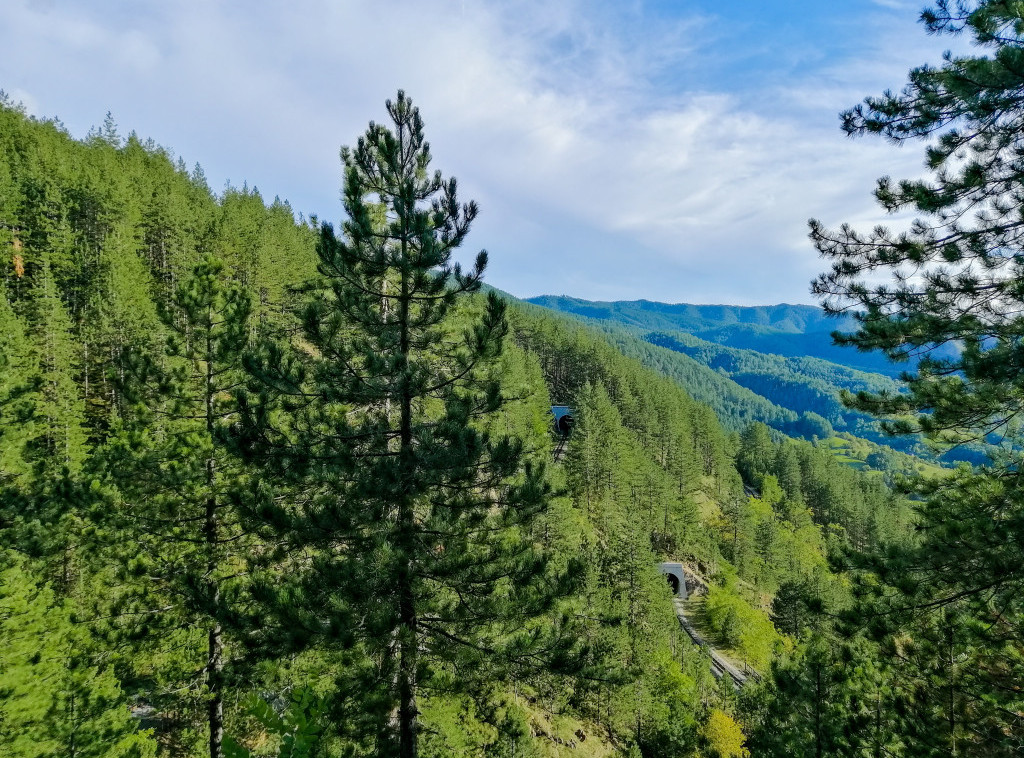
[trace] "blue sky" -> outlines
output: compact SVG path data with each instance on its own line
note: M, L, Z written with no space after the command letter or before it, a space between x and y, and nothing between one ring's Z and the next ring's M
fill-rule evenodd
M475 198L482 208L463 257L485 247L492 257L487 281L520 296L565 294L588 298L748 304L811 302L807 283L823 266L806 238L807 218L871 226L884 220L870 198L876 177L921 175L922 146L893 147L873 138L849 140L838 129L838 111L887 88L902 88L909 67L937 60L950 41L928 37L917 22L922 3L902 0L718 0L504 0L293 0L287 3L264 0L2 0L0 15L0 86L37 116L57 116L78 137L111 111L124 132L133 129L203 167L213 188L245 182L290 201L296 210L332 221L340 217L338 147L355 141L371 119L384 119L383 102L401 86L420 106L437 169L458 177L463 199Z

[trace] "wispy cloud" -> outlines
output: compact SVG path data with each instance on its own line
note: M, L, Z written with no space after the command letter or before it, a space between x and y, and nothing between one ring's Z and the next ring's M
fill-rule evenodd
M879 86L899 84L908 65L865 22L863 50L854 58L828 62L796 79L753 91L717 88L715 82L688 78L700 56L714 55L714 18L697 14L655 17L643 3L450 0L389 2L301 0L285 6L265 0L241 3L194 0L149 6L123 0L91 3L9 1L0 7L0 81L34 112L59 116L78 134L111 110L122 123L175 148L190 160L201 160L212 180L244 180L291 199L295 208L333 219L339 214L337 147L354 140L370 118L383 118L382 100L403 86L422 108L438 167L460 178L465 196L480 198L484 211L470 242L493 251L492 283L521 295L562 291L579 296L734 302L807 301L807 282L820 266L805 238L806 218L818 215L828 222L874 217L869 193L878 174L918 172L921 159L912 151L847 140L838 132L835 113Z

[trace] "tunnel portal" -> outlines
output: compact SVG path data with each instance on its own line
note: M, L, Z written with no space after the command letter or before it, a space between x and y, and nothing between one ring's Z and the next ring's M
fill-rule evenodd
M685 571L681 563L672 562L658 563L658 568L659 572L665 575L668 583L673 592L674 596L684 599L688 597Z
M555 433L562 437L567 437L572 430L575 421L573 409L568 406L558 405L553 405L552 410Z

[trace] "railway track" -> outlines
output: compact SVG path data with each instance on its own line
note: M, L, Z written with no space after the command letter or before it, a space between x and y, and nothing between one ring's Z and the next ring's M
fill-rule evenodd
M554 462L560 462L563 458L565 454L568 440L568 435L561 435L559 438L553 453Z
M727 676L737 690L746 684L748 676L728 661L699 634L686 615L682 598L673 598L673 604L676 616L681 626L695 644L708 651L711 660L710 665L712 675L717 679Z

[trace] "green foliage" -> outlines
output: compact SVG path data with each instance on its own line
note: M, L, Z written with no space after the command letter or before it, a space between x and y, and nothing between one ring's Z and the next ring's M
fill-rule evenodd
M156 745L129 714L126 699L102 653L90 648L87 631L74 625L71 603L57 597L49 587L41 584L31 565L8 552L3 555L3 569L0 573L0 672L0 753L11 758L42 758L72 756L87 758L142 758L155 755Z
M741 655L744 660L757 669L765 669L773 658L780 640L765 612L753 607L740 596L735 582L728 582L723 586L713 586L709 590L704 606L709 625L726 645Z
M927 732L969 742L964 724L975 717L989 742L1004 724L983 707L986 686L1013 687L1020 657L1013 636L977 644L1019 609L999 567L1014 560L1016 486L964 473L932 483L950 493L926 501L921 518L954 545L949 564L925 560L905 501L885 486L919 464L849 436L811 443L786 439L779 431L822 437L841 415L827 388L884 388L886 381L818 362L759 357L679 336L683 316L651 303L633 323L624 304L602 330L480 289L484 258L464 272L450 261L477 211L457 202L455 182L431 173L418 113L403 95L390 106L392 128L376 125L344 156L346 221L341 233L295 220L289 205L245 185L214 197L202 176L150 141L119 135L112 118L84 141L0 103L0 526L5 542L35 559L8 559L0 587L0 752L16 755L218 755L221 725L224 755L381 755L401 745L407 756L742 756L744 733L763 750L807 754L809 719L827 714L837 750L904 749L896 731L924 745ZM889 585L930 603L903 568L923 565L946 592L962 588L953 560L1000 590L993 596L967 595L940 621L852 632L847 623ZM712 678L705 653L690 644L656 563L677 560L708 584L702 632L771 676L739 693ZM768 310L700 309L683 315L725 341L818 331L819 311L789 306ZM971 561L970 542L954 529L960 502L966 519L999 562ZM551 429L550 403L571 405L578 424L566 440ZM651 331L671 335L677 351L649 343ZM829 676L826 697L814 689L816 672ZM751 317L757 329L721 327ZM782 400L799 389L802 411Z
M216 232L231 210L210 192L199 172L190 173L154 142L118 136L112 120L84 141L74 141L58 123L33 120L0 96L0 522L6 544L40 558L32 576L51 587L54 622L64 614L76 619L73 636L53 627L54 644L66 645L68 697L53 695L53 703L99 712L120 697L119 714L127 713L115 673L143 711L158 707L152 723L165 747L182 755L195 730L186 713L206 703L170 672L196 679L195 636L187 629L202 593L194 550L184 549L189 530L175 504L201 497L191 465L212 449L181 417L183 404L166 396L148 407L143 403L182 386L168 379L196 357L191 331L180 341L184 351L167 350L165 336L186 324L171 300L206 251L224 247ZM226 268L211 275L221 283L242 276L244 265L266 269L276 259L275 287L259 302L273 312L264 322L282 324L287 289L312 274L312 237L308 224L296 222L285 205L252 205L249 222L263 221L263 247L250 259L226 256ZM119 744L83 727L76 732L82 756ZM165 604L180 610L182 593L191 598L190 613L172 612ZM169 513L178 519L175 528L159 520ZM164 307L174 311L167 323L159 318ZM148 361L145 378L133 375ZM167 422L166 411L177 412L178 420ZM103 480L93 489L83 478Z
M111 436L94 460L94 490L106 486L115 516L104 513L96 526L109 529L102 551L122 582L118 597L108 599L107 615L118 617L115 626L135 644L159 649L169 641L181 645L172 630L205 630L207 639L195 642L203 651L180 657L180 670L163 672L169 680L187 683L193 676L192 659L205 657L206 719L214 756L218 753L223 721L225 643L221 621L228 613L226 601L243 570L245 553L254 548L254 540L241 526L227 495L242 477L238 466L214 440L215 429L236 419L230 398L241 382L241 355L247 341L250 300L240 285L223 283L223 264L212 256L199 263L187 279L182 280L160 316L170 339L162 355L127 355L122 364L124 378L120 385L127 407L122 418L115 421ZM189 710L189 703L172 702L175 710Z
M467 697L450 697L446 698L425 698L421 705L425 726L420 752L425 756L443 756L480 754L507 755L525 754L530 755L531 740L526 715L521 709L506 705L501 714L486 714L496 716L497 723L494 727L482 718L485 714L479 713L473 700Z
M716 758L749 758L750 753L744 746L744 735L739 725L726 713L715 708L711 713L703 730L710 754Z
M729 327L758 330L764 327L737 322L729 306L669 306L658 303L616 303L607 311L595 304L568 298L540 297L528 301L587 318L625 354L635 358L686 387L695 399L712 407L725 427L739 432L753 422L762 422L778 432L809 440L824 439L836 433L853 435L931 459L937 455L917 437L893 438L863 409L849 409L843 402L844 393L875 392L899 393L898 384L893 379L903 368L883 357L857 355L856 360L840 348L826 346L829 339L824 312L809 306L773 306L764 310L806 309L808 313L792 319L780 315L785 329L800 329L806 320L815 324L814 346L828 350L830 361L812 357L815 351L779 350L770 342L760 353L752 349L728 346L731 342L716 331L704 331L718 317L714 311L722 310ZM941 452L942 461L984 461L984 452L974 443ZM688 315L664 317L673 310L709 309L711 314L692 318ZM871 369L890 376L850 368L859 360L874 364ZM936 355L958 355L958 347L936 348ZM841 323L849 327L855 323L851 316ZM725 338L727 344L715 344Z
M322 734L326 708L322 698L309 688L299 688L290 692L281 714L264 699L253 694L248 701L248 710L269 737L277 742L276 752L268 753L263 749L255 753L228 735L224 742L224 758L253 758L257 755L264 756L272 755L276 758L315 758Z
M0 435L0 488L18 483L24 484L30 469L28 446L33 437L34 427L32 421L39 378L37 364L24 322L13 310L7 296L6 289L0 281Z
M772 469L775 457L775 451L768 428L763 423L753 423L742 434L740 440L740 446L737 456L737 466L745 481L754 487L761 488L765 477Z
M290 344L270 343L249 361L252 393L240 399L242 418L233 441L244 457L265 467L251 497L242 498L254 527L266 529L296 554L310 553L309 562L283 557L281 570L256 586L257 597L282 624L273 642L283 651L321 643L334 650L358 647L364 666L339 674L353 679L342 691L363 714L363 736L380 755L416 756L420 729L416 700L421 689L457 690L469 686L465 671L568 664L566 647L576 646L552 611L572 575L551 572L546 552L531 538L532 526L551 494L543 463L544 450L529 451L501 411L509 402L497 374L506 330L504 302L494 295L475 299L488 258L482 251L467 272L451 260L477 214L477 205L458 203L455 180L428 173L430 154L418 111L402 92L387 107L392 126L372 124L353 150L343 149L345 221L341 237L325 222L317 245L320 277L308 285L309 296L301 318L301 339ZM263 635L268 622L263 612L256 620Z
M78 393L74 378L77 367L77 358L69 315L60 298L49 261L44 259L31 295L33 307L31 317L34 341L41 349L39 355L39 391L35 409L35 417L39 430L33 440L36 458L52 472L59 471L61 467L78 468L86 453L85 431L83 427L84 406Z
M1024 10L1020 3L992 0L951 3L943 0L921 14L928 32L968 37L974 49L910 71L905 89L870 98L843 114L843 130L852 135L877 134L897 143L922 140L930 177L912 180L880 179L874 195L887 212L913 211L918 216L908 230L899 232L879 226L866 234L847 225L833 231L812 220L810 238L832 265L812 286L830 312L858 308L855 331L837 336L838 343L877 351L898 362L922 359L907 371L905 393L861 393L847 399L853 408L881 416L892 433L920 432L938 446L969 442L1002 445L1002 451L990 446L991 464L942 479L918 480L920 539L864 563L880 578L858 611L898 663L903 676L912 671L920 685L895 685L903 708L914 714L903 722L914 754L1008 755L1020 752L1022 671L1019 666L1024 610L1018 601L1024 581L1024 557L1017 539L1024 501L1016 490L1021 461L1020 423L1022 303L1021 185L1019 122L1024 112L1020 61L1024 47ZM953 355L938 349L960 345Z

